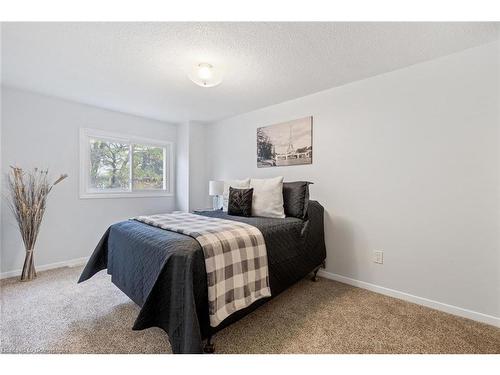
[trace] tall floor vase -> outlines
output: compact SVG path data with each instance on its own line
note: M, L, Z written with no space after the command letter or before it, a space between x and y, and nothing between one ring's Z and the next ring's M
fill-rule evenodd
M45 210L47 198L53 187L65 179L67 175L63 174L52 183L48 183L48 170L42 170L35 168L31 171L25 171L21 168L11 166L11 172L9 175L8 183L10 194L9 205L18 225L19 229L25 249L25 259L20 280L25 281L33 280L37 276L34 265L34 256L33 251Z
M33 249L29 250L27 248L24 263L21 276L21 281L27 281L35 279L37 275L36 272L34 264Z

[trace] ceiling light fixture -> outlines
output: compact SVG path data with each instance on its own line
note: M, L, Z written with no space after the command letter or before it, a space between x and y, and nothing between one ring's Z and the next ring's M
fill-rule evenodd
M222 82L222 77L221 73L210 64L206 63L200 63L195 65L192 70L188 76L194 83L202 87L212 87L216 86Z

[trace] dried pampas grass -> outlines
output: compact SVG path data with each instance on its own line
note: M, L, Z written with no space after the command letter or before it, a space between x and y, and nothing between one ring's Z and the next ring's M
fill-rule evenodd
M30 280L36 277L36 273L34 265L33 252L36 241L45 210L47 198L53 187L68 177L65 173L52 183L48 183L48 170L41 170L36 168L32 171L27 172L20 168L11 166L8 182L10 193L9 205L16 219L26 251L26 255L21 277L21 281Z

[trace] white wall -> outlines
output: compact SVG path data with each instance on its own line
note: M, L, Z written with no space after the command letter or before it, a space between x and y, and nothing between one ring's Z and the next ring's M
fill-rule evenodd
M176 206L178 210L189 212L189 164L190 160L189 153L190 146L189 137L189 122L179 124L177 128L176 147L176 189L175 193L176 197Z
M208 190L207 169L208 164L206 148L206 132L207 126L201 122L189 121L178 125L177 138L177 198L176 196L177 209L183 211L192 211L198 209L204 209L212 206L209 202Z
M207 128L206 124L195 122L190 122L190 176L189 191L190 199L189 206L190 210L205 209L212 206L211 200L208 194L208 174L207 170L208 164L207 158L210 151L207 150L206 146Z
M312 198L324 204L327 251L327 271L333 273L493 316L500 317L499 158L499 44L493 43L413 66L231 118L210 126L207 148L212 156L209 177L217 179L284 175L286 180L307 180L315 182L311 187ZM313 115L313 165L260 169L256 168L256 127ZM385 250L384 265L378 265L371 262L374 249Z
M2 191L2 187L4 182L4 171L2 167L2 115L1 117L2 109L2 91L0 86L0 192ZM4 207L2 196L0 196L0 256L2 253L2 241L1 239L2 233L1 233L3 225L2 222L2 214ZM2 28L0 25L0 52L2 45ZM2 84L2 65L0 62L0 85ZM1 270L1 255L0 257L0 272Z
M61 173L69 173L69 178L56 186L49 197L46 213L41 229L35 251L35 261L38 266L89 256L103 233L110 224L136 215L163 212L175 209L175 197L92 199L79 199L78 179L79 173L79 128L87 127L169 141L176 142L176 126L139 117L119 113L14 89L2 88L2 133L1 146L2 173L7 173L10 165L17 165L24 168L39 167L44 168L48 167L54 178ZM21 269L25 251L13 217L8 209L2 209L1 244L1 273ZM3 195L7 194L3 185Z

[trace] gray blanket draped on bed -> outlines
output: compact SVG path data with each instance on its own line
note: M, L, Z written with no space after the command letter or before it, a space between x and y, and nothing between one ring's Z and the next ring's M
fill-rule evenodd
M85 281L101 270L106 269L111 276L112 282L142 308L133 326L134 331L156 326L162 328L168 333L173 353L201 353L203 339L232 323L267 301L268 298L257 301L249 307L238 311L227 318L216 328L210 327L208 311L207 281L203 252L198 242L191 237L151 226L133 220L129 220L112 225L102 237L82 273L79 282ZM239 221L255 226L262 232L267 248L270 286L273 297L308 274L326 258L324 240L323 217L323 207L315 201L310 201L307 220L293 218L273 219L253 217L249 218L230 216L220 211L208 211L199 214L207 216Z

